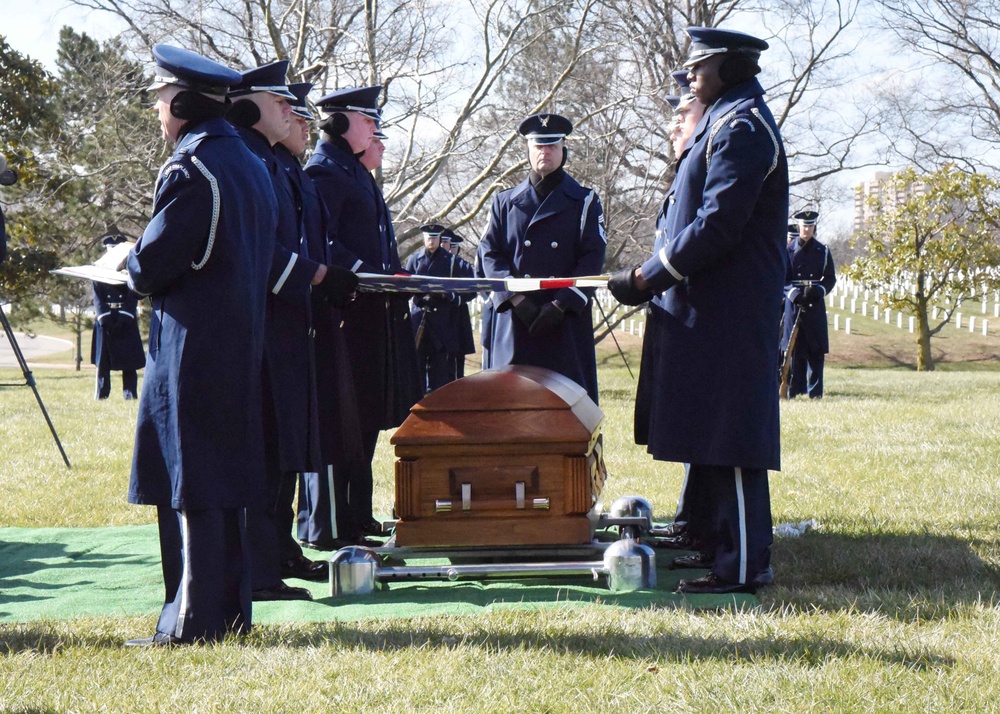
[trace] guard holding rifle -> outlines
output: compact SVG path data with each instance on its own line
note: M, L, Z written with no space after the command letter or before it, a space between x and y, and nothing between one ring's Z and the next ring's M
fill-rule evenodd
M835 266L830 250L814 237L819 213L813 210L803 210L794 215L799 227L799 236L788 243L789 275L785 289L784 324L781 348L786 354L785 372L790 367L787 397L792 398L802 393L816 399L823 397L823 372L825 355L829 350L829 345L825 298L836 283Z

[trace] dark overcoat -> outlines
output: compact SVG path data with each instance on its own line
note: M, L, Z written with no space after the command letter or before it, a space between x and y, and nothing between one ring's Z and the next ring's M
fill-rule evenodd
M310 293L312 280L320 263L309 255L297 207L301 200L286 170L279 164L274 150L264 136L252 129L237 128L249 148L263 161L271 180L278 208L278 226L272 246L273 254L266 307L264 373L266 408L265 423L265 439L277 439L277 452L281 471L314 471L320 468L318 415L316 401L312 319Z
M813 352L829 353L828 327L825 300L820 299L807 306L794 305L794 301L804 288L800 281L814 281L822 290L824 298L832 290L836 283L835 265L829 248L813 237L803 245L795 239L787 248L790 265L785 291L783 330L781 349L786 351L790 336L798 311L802 308L802 315L799 322L798 344L804 344Z
M138 297L126 286L93 282L93 298L96 315L91 348L91 364L99 365L102 352L106 352L110 369L133 371L144 368L145 356L137 318Z
M460 333L460 347L457 354L461 357L476 353L475 339L469 307L469 302L477 296L473 294L462 301L457 311L456 319ZM450 277L474 278L474 267L460 255L452 255ZM460 365L464 366L464 360L460 360ZM461 371L458 376L463 376Z
M514 188L500 193L494 198L488 229L483 237L482 264L486 278L525 277L575 277L600 274L603 268L606 246L603 212L597 195L567 175L543 200L527 180ZM564 288L526 293L526 297L540 306L555 299L566 308L564 320L556 331L532 336L527 327L511 312L509 302L515 293L497 290L492 296L494 310L490 365L494 367L516 364L544 367L565 375L585 388L593 401L599 402L591 306L593 289Z
M651 256L642 266L642 273L656 293L650 309L658 311L655 337L658 347L649 417L648 450L656 459L697 464L770 469L780 469L777 333L787 261L785 250L788 208L787 161L779 133L756 79L732 87L708 109L685 148L673 186L664 226Z
M411 408L423 395L407 298L403 296L374 293L361 293L342 313L344 327L358 401L360 424L363 432L393 428L402 423ZM393 274L400 272L401 266L390 214L381 192L370 172L344 147L322 139L306 165L305 171L312 179L329 213L332 260L334 264L358 272Z
M141 393L129 493L129 502L189 509L241 508L260 494L263 484L263 453L260 414L265 301L272 259L277 210L267 170L224 119L213 119L198 124L180 138L172 157L159 172L151 221L127 258L129 286L140 295L152 297L152 315L144 385Z
M339 460L362 460L358 419L358 408L340 310L313 299L312 322L315 333L314 342L317 398L320 432L320 451L323 464L335 463ZM275 152L279 162L288 174L302 201L303 234L311 257L315 260L330 264L332 260L329 238L328 215L322 200L311 178L305 173L298 159L282 146L278 145Z

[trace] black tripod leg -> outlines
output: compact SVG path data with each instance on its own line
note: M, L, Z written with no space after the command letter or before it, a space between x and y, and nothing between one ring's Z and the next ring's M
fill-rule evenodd
M14 335L10 323L1 305L0 307L0 321L25 380L25 386L31 387L44 418L67 467L71 469L71 465L37 389L35 381Z

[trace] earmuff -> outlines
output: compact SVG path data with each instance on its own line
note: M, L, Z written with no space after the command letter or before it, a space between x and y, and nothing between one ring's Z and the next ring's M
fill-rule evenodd
M342 112L334 112L317 125L320 129L333 137L337 137L341 136L347 132L350 126L350 121L347 115Z
M754 77L760 73L761 69L753 59L745 55L739 54L729 54L719 67L718 73L721 80L725 85L733 85L741 83Z
M260 121L261 117L260 110L256 103L249 99L243 98L234 101L227 115L227 119L233 124L245 128L251 128Z
M212 118L219 118L225 116L231 104L228 99L224 102L217 101L197 92L186 90L180 92L174 96L170 103L171 114L178 119L190 121L202 120Z

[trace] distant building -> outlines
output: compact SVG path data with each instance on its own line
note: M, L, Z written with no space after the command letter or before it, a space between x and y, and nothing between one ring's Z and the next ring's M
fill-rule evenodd
M853 232L857 233L863 231L875 216L874 210L870 203L870 199L874 197L882 200L884 204L900 204L912 195L921 195L927 191L923 183L916 183L911 186L909 191L900 191L891 180L895 174L891 172L876 172L874 178L859 185L855 190Z

